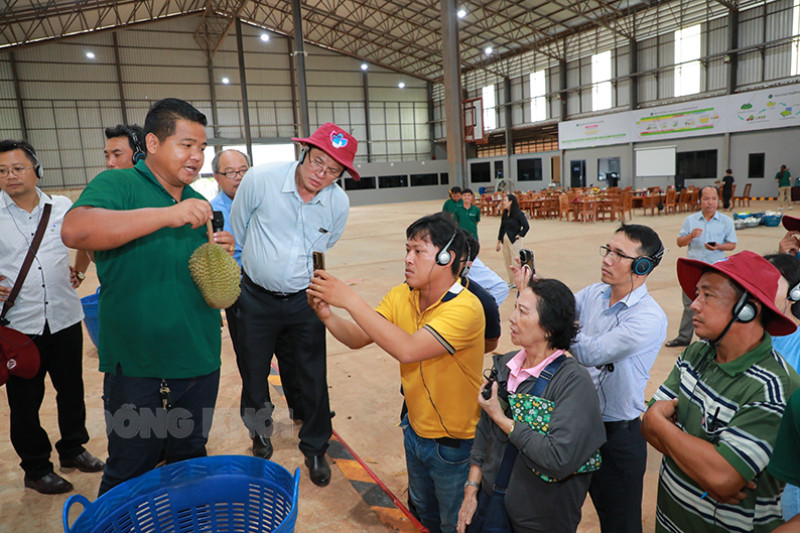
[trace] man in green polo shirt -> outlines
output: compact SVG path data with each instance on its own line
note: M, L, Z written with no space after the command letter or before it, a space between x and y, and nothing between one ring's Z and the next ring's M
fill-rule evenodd
M166 99L156 102L148 112L144 125L147 158L130 169L107 170L98 175L85 189L63 221L62 238L65 243L80 243L80 248L94 251L101 288L99 307L99 347L100 370L105 373L103 394L108 438L108 457L99 494L155 467L163 455L168 463L206 455L205 445L218 390L220 359L220 313L206 304L189 274L188 261L193 251L207 240L205 223L212 218L211 204L189 186L203 166L206 117L184 100ZM234 238L229 232L217 232L213 239L233 254Z
M753 252L744 251L712 264L681 258L677 261L678 279L686 295L694 298L693 305L695 333L704 341L692 344L681 355L667 379L654 396L642 422L641 431L646 440L664 455L659 478L655 531L771 531L782 522L780 500L783 485L766 470L777 434L780 420L792 392L800 386L800 377L772 347L771 335L787 335L795 330L795 324L774 306L780 275L774 266Z

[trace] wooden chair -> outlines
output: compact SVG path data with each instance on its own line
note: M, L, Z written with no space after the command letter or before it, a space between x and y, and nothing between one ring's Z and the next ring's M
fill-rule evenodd
M673 188L668 188L666 194L666 198L664 202L665 214L669 214L671 210L674 215L677 211L676 198L676 190Z
M700 190L699 188L694 188L691 190L691 194L689 202L689 211L694 212L699 210L699 206Z
M569 220L569 215L572 214L575 221L576 217L576 213L572 210L570 205L566 194L564 193L558 195L559 214L558 215L560 221L566 216L568 222Z
M751 183L747 183L744 188L742 196L732 196L731 201L732 199L732 206L735 207L738 201L740 207L745 205L745 201L748 208L750 205Z
M633 212L633 195L631 191L627 191L622 194L621 208L619 212L619 217L621 221L625 221L625 213L628 213L630 219L632 220Z

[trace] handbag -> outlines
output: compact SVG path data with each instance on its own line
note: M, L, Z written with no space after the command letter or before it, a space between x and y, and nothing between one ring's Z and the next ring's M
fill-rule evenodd
M479 489L477 506L471 522L466 529L466 533L513 533L505 506L504 498L514 464L519 450L508 440L491 495ZM531 389L531 394L539 396L543 393L547 385L567 358L563 354L550 363L541 373Z
M12 328L7 327L9 323L5 316L13 306L31 266L40 245L49 220L53 204L45 203L42 215L33 238L14 284L0 311L0 366L0 386L7 381L9 375L16 375L28 379L32 378L38 373L40 362L38 350L30 337Z

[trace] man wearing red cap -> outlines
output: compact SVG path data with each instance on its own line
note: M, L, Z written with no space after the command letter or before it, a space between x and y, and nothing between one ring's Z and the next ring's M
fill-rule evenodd
M780 500L782 484L766 471L782 414L792 393L800 384L800 377L772 347L771 335L787 335L795 330L795 323L780 312L775 303L780 274L767 260L751 252L745 251L713 264L681 258L677 266L679 281L685 293L695 298L691 305L695 330L702 341L693 344L680 356L668 378L655 394L643 419L642 432L648 442L664 455L659 481L655 531L702 531L717 528L727 531L770 531L782 522Z
M346 170L355 180L360 178L353 165L357 149L357 140L335 124L326 123L307 138L294 138L304 146L299 162L277 162L263 164L250 169L239 186L231 211L231 224L236 240L242 247L243 283L238 305L238 346L237 361L242 379L241 416L253 439L253 455L267 459L271 456L272 408L267 380L273 353L277 357L291 418L302 421L299 447L305 456L312 482L322 487L330 482L330 469L324 456L332 431L326 371L325 327L307 303L306 290L313 273L313 252L324 252L332 247L343 233L349 212L349 200L345 192L334 183Z

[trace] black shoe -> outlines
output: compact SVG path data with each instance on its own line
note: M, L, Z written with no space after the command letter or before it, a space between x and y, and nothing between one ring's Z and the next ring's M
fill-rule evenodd
M105 463L103 461L92 455L88 451L84 451L80 454L72 459L62 459L60 462L62 468L76 468L82 472L99 472L104 470Z
M253 456L264 459L270 459L273 454L273 447L269 438L260 435L256 435L253 439Z
M53 472L51 472L40 478L34 480L26 475L24 479L24 487L31 488L42 494L59 494L69 492L73 490L73 486L70 482Z
M331 477L331 470L324 455L317 456L306 456L305 463L309 470L310 478L313 483L318 486L325 486L329 484Z
M680 340L676 338L676 339L671 340L666 342L665 345L667 347L679 347L688 346L690 342Z

